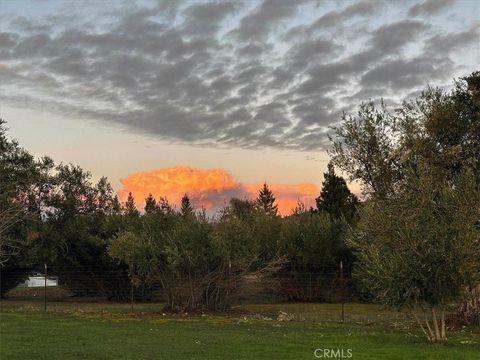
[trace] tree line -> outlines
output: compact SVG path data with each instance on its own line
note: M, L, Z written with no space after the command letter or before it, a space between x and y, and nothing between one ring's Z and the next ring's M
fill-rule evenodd
M480 71L474 73L457 81L451 90L428 88L419 96L391 112L385 104L362 103L357 114L344 114L340 125L332 130L331 160L315 208L306 209L300 202L289 216L279 217L274 195L265 183L256 199L232 199L215 217L207 217L204 211L193 208L186 194L177 210L164 198L146 197L144 210L139 212L131 193L125 203L120 203L105 177L93 184L89 173L74 165L56 164L48 157L36 159L7 135L4 121L0 125L0 255L2 295L33 271L42 270L45 263L76 295L100 295L110 299L126 299L133 283L136 297L147 299L152 296L152 289L159 287L167 308L176 311L204 309L224 310L237 301L246 279L253 276L273 285L274 289L293 301L328 301L318 282L312 292L312 284L301 280L300 273L326 280L340 264L354 285L348 290L366 299L409 310L430 341L446 341L446 311L467 301L480 281ZM349 191L346 181L335 170L362 184L362 201ZM478 302L468 315L472 319L479 317ZM330 281L331 286L340 286L339 281Z
M208 217L203 209L194 209L187 195L184 196L178 209L164 197L156 199L151 195L146 198L144 208L140 212L131 193L122 204L105 177L96 182L92 182L90 173L75 165L55 164L48 156L37 160L7 135L6 125L3 121L0 126L0 139L2 150L0 159L2 194L1 205L5 213L15 215L15 222L8 218L0 219L6 226L0 234L1 287L2 295L26 279L30 273L43 272L46 264L49 274L58 276L62 284L77 296L100 296L113 300L125 300L130 298L133 283L136 298L147 300L153 296L153 289L160 289L167 308L176 311L203 309L226 309L238 298L246 275L268 279L269 286L290 300L325 300L323 294L305 291L304 274L325 274L342 261L350 269L352 256L345 242L346 226L354 221L358 199L350 192L344 179L336 175L332 167L325 175L324 185L315 209L306 209L300 202L291 215L283 218L279 215L274 195L265 182L256 199L231 199L227 205L213 217Z

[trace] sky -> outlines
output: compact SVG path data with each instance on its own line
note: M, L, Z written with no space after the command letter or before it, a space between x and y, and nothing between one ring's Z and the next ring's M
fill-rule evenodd
M320 190L322 178L328 162L329 132L341 119L342 112L353 113L362 101L383 99L392 109L404 100L415 96L428 85L449 88L452 80L476 70L480 61L480 2L475 0L347 1L310 0L180 1L54 1L0 0L0 116L6 120L12 136L36 156L49 155L58 162L77 164L90 171L94 179L106 175L122 199L131 191L140 205L145 195L166 196L174 202L187 191L196 205L214 209L234 197L253 197L263 182L270 184L277 197L282 213L288 212L299 199L310 206Z

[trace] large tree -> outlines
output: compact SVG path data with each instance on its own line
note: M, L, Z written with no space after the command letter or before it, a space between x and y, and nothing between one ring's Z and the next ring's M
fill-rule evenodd
M125 227L119 207L118 200L106 178L102 178L96 183L92 182L90 173L77 166L60 164L56 167L54 177L54 189L48 200L44 218L37 226L35 234L30 243L30 247L36 268L40 271L46 263L52 274L57 275L64 286L70 290L76 295L92 295L105 297L111 299L121 299L127 297L130 289L127 268L123 265L118 265L107 253L108 240Z
M332 161L350 176L351 180L360 180L370 197L361 216L360 224L352 243L359 259L358 276L380 301L398 306L431 308L434 326L431 332L428 321L423 328L430 340L443 340L446 336L435 326L437 310L443 311L448 304L460 301L464 296L464 290L479 281L477 275L480 264L478 253L478 196L480 153L480 73L476 72L457 81L452 91L428 88L417 99L407 102L392 117L383 106L377 110L373 104L363 105L358 116L345 116L344 121L335 131Z
M46 198L52 190L52 180L50 173L53 166L53 161L47 157L36 159L24 149L14 140L7 135L6 123L0 119L0 272L1 296L5 295L6 291L23 280L31 269L31 262L29 256L29 238L34 237L35 228L34 224L38 224L41 220Z
M361 219L350 241L358 260L354 274L368 291L374 294L378 301L400 308L409 309L430 341L446 341L445 311L462 300L467 289L480 283L480 229L478 225L480 217L480 192L472 172L460 173L454 180L454 186L444 178L438 178L438 174L426 166L408 176L408 189L394 197L373 200L367 203L361 214Z

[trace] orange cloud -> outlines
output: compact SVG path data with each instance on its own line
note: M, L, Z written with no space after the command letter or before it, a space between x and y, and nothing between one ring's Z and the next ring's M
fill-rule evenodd
M213 211L225 205L233 197L254 199L263 183L253 184L244 184L235 180L232 175L222 169L202 169L183 166L175 166L135 173L121 180L123 186L118 193L121 201L125 201L130 191L133 195L139 208L143 208L145 198L151 193L157 200L160 196L167 197L170 202L178 205L183 195L187 193L196 207L202 207ZM306 183L296 185L274 184L268 184L275 196L279 210L282 215L289 214L297 204L298 200L304 202L307 207L314 205L314 199L319 193L319 188L313 184Z

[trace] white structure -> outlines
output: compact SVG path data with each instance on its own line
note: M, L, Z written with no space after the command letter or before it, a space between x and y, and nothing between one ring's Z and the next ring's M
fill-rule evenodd
M29 277L24 284L28 287L44 287L45 285L45 277L42 275L37 275ZM54 286L58 286L58 278L54 277L47 277L46 286L50 287Z

